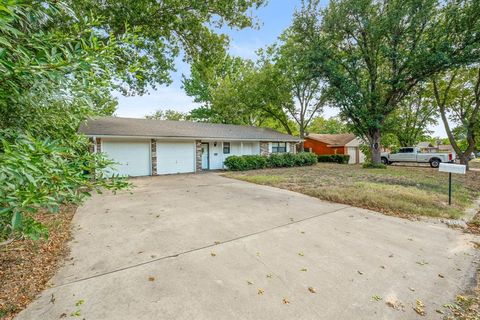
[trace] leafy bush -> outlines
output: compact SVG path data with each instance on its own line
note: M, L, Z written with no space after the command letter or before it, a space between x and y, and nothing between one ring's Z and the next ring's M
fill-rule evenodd
M307 166L315 164L318 162L316 154L308 152L300 152L302 153L295 154L295 165L298 166Z
M92 189L100 193L103 188L116 190L129 186L126 181L117 177L106 179L103 172L113 163L101 154L93 154L88 152L89 143L87 138L79 136L77 142L78 150L61 143L57 140L37 138L31 135L16 133L3 129L0 133L0 195L0 241L22 235L35 240L47 236L47 229L35 220L35 214L38 210L43 209L56 214L62 204L70 203L79 204L89 195Z
M315 154L303 152L303 153L294 154L290 153L277 154L273 154L268 157L266 156L255 155L231 156L226 159L224 163L227 168L233 171L241 171L266 168L268 167L273 168L286 167L301 166L312 165L317 162L317 158Z
M363 168L370 169L387 169L387 166L383 164L379 163L381 164L368 163L364 163L362 166Z
M349 155L339 154L333 154L331 155L318 155L318 162L332 162L342 164L348 164L350 156Z
M252 155L236 156L234 155L227 158L224 163L226 167L230 170L235 171L241 171L266 168L267 164L267 158L259 155Z

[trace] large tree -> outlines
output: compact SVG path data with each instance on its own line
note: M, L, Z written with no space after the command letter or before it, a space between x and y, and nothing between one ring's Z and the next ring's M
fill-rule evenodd
M434 96L450 142L453 148L459 157L462 164L468 165L472 152L474 152L480 139L477 135L480 124L480 67L470 67L468 68L456 69L432 78L432 83ZM457 126L455 129L451 127L451 123ZM461 140L465 142L462 149Z
M313 43L310 53L311 67L327 79L333 95L333 102L349 121L352 130L358 135L366 138L370 143L373 163L380 163L381 139L387 117L399 107L399 103L420 83L443 70L447 70L459 65L463 65L479 60L480 32L480 1L396 0L332 0L326 9L320 12L318 8L318 1L312 0L306 8L295 17L294 24L301 30L316 30L308 34ZM315 26L315 28L304 28L305 24Z
M428 129L433 125L438 124L438 116L437 107L434 102L434 99L430 92L423 86L418 86L404 99L399 103L399 107L387 118L385 126L385 133L389 133L395 135L398 141L400 147L416 146L421 141L429 140L429 135L433 132Z
M121 62L116 66L121 70L129 70L129 76L126 80L127 86L122 86L123 92L129 94L144 93L148 84L154 88L157 84L171 83L170 72L175 69L174 59L183 53L184 60L191 62L200 61L204 64L212 64L223 54L225 48L228 44L228 37L218 31L223 27L240 29L257 25L252 14L253 10L265 4L266 0L205 0L201 1L189 0L106 0L102 1L94 0L68 0L76 11L88 16L93 11L96 15L104 17L98 28L105 31L107 35L112 34L119 36L129 33L136 34L135 45L125 46ZM143 68L139 69L130 68L130 63L141 60Z
M280 43L270 48L275 69L284 84L284 90L289 90L292 101L282 104L283 111L296 122L299 132L299 137L303 140L299 148L303 151L303 141L306 131L312 120L322 112L327 102L327 96L325 92L325 83L322 78L318 73L312 71L308 64L307 55L309 38L307 35L314 31L311 25L307 24L298 24L294 27L291 27L284 31L279 38ZM300 10L309 10L305 6Z

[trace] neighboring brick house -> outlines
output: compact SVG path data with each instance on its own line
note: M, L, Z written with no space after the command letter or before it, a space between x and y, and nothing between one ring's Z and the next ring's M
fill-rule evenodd
M365 156L360 149L361 141L353 134L316 134L310 133L305 138L304 147L305 151L313 152L318 155L346 154L350 155L349 163L352 164L364 163Z
M300 143L300 139L271 129L247 126L179 121L174 121L109 117L104 117L87 120L80 128L79 132L89 136L94 143L94 152L104 152L118 164L112 173L131 176L142 176L162 174L182 173L224 168L224 160L231 155L267 155L273 153L295 152L295 145Z

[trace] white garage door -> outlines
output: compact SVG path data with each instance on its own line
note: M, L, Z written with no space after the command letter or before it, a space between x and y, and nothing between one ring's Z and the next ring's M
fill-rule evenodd
M356 147L348 147L348 155L350 155L349 162L349 164L356 164L357 162L356 155L357 157Z
M157 174L166 174L181 173L194 172L195 164L195 146L194 142L157 142Z
M109 157L119 164L115 165L115 169L112 173L129 176L145 176L150 175L150 171L151 167L150 162L150 142L128 142L106 141L102 141L102 152L106 153Z

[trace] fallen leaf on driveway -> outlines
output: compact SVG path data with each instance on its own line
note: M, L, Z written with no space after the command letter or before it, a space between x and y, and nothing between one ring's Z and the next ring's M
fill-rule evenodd
M379 295L376 295L372 296L372 301L378 301L382 300L382 297L378 296Z
M152 276L151 276L147 279L150 281L154 281L156 279Z
M221 243L220 241L215 241L214 244L217 245Z
M363 271L357 270L357 273L361 275L365 274L362 272Z
M411 287L409 287L409 290L413 292L414 290L415 292L415 289Z
M302 269L299 270L305 272L308 270L306 268L302 268Z
M258 293L256 294L261 295L265 294L264 293L264 290L262 289L258 289Z
M427 265L429 263L423 260L421 261L417 261L416 263L423 266L423 265Z
M272 278L272 274L267 274L266 277L268 278Z
M252 281L247 280L247 284L250 285L254 284L253 283Z
M298 255L300 256L304 256L304 253L303 252L299 252Z
M211 256L214 257L216 256L216 253L212 252L211 251Z
M386 300L386 305L396 310L399 310L404 308L404 306L401 302L394 299L394 298L390 298Z
M422 301L417 299L416 302L416 306L413 308L416 313L422 316L425 316L426 313L424 309L425 306Z
M316 289L313 287L308 287L308 290L312 293L316 293Z
M285 298L284 297L282 301L284 305L285 304L289 304L291 302L287 299Z
M437 275L441 278L444 278L444 275L440 274Z

